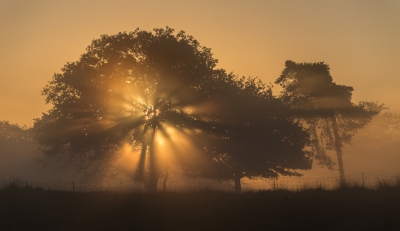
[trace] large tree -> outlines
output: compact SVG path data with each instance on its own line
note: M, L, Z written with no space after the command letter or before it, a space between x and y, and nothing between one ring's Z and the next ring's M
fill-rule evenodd
M281 175L300 175L294 170L299 169L310 169L312 162L312 152L305 150L309 144L309 138L308 134L299 123L293 121L287 117L281 101L272 95L272 89L257 79L240 77L222 72L217 76L223 80L213 86L219 90L218 94L214 96L214 100L220 104L219 108L214 109L212 114L208 114L202 133L207 135L206 141L204 145L206 152L204 156L207 160L203 163L186 170L189 175L221 180L233 180L235 184L234 188L237 193L241 192L241 178L272 178Z
M365 103L355 104L351 101L353 88L349 86L336 84L330 74L330 69L328 65L322 62L316 63L296 63L292 61L286 61L285 68L275 83L280 85L283 89L280 96L285 103L290 106L293 115L308 128L313 138L313 150L316 154L315 158L321 164L332 168L334 163L324 150L335 150L337 155L337 161L339 168L341 183L345 183L345 176L342 155L342 145L351 143L352 138L360 128L364 127L372 118L377 112L365 106Z
M212 81L217 60L213 58L210 49L202 46L192 37L183 32L175 33L173 29L167 27L166 29L156 29L152 32L138 30L128 33L124 32L113 35L104 35L93 41L78 61L66 64L60 73L55 74L50 82L44 88L42 93L46 98L46 102L52 104L52 108L35 121L34 127L43 151L48 157L63 153L68 153L79 158L82 169L89 169L92 174L106 172L113 157L124 144L140 147L140 159L136 168L136 177L141 179L149 192L157 191L157 183L163 169L160 153L156 151L156 136L160 135L166 139L171 137L168 127L179 131L191 125L196 116L190 111L203 103L212 88L204 87Z

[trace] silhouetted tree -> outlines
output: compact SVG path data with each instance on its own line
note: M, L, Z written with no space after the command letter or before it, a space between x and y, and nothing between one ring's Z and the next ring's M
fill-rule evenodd
M33 138L33 135L31 129L25 126L21 126L17 124L13 124L7 121L0 121L0 178L13 173L17 172L17 166L19 167L23 166L28 158L32 158L37 150L37 144Z
M335 150L337 155L340 175L341 183L345 183L345 177L342 156L342 150L343 144L349 144L353 136L356 134L357 130L365 126L377 112L370 108L366 107L364 102L357 105L351 102L353 88L349 86L341 85L336 84L330 74L328 65L322 62L316 63L296 63L292 61L286 61L285 68L275 83L279 84L283 89L280 96L282 100L290 106L293 114L308 128L313 139L313 152L316 153L315 158L319 163L332 169L333 163L330 157L326 155L325 150Z
M32 141L32 134L30 129L25 126L21 126L17 124L12 124L8 121L0 121L0 143L17 143L28 142Z
M48 156L53 156L59 153L67 153L79 157L82 169L90 169L91 174L108 171L110 161L124 143L142 148L135 178L143 180L147 192L157 191L157 182L162 173L167 171L155 150L155 136L157 132L168 139L170 135L165 128L170 125L176 129L192 126L196 115L188 113L187 107L194 108L208 97L211 87L205 87L213 77L217 60L213 58L210 49L202 46L191 36L187 35L182 31L175 34L173 29L167 27L166 29L154 29L153 33L137 29L129 33L124 32L113 35L104 35L92 42L78 61L66 64L60 73L54 75L52 80L44 88L42 93L53 107L39 119L35 120L34 128L38 135L43 152ZM150 169L145 169L147 160Z
M299 123L285 117L284 108L280 100L273 97L271 88L265 86L262 82L252 78L238 78L234 75L221 72L219 76L220 81L212 86L218 89L219 95L215 95L214 100L220 104L206 119L207 123L202 126L204 133L209 138L204 146L207 153L204 157L209 158L203 163L185 170L189 175L222 180L235 180L235 192L241 192L241 179L245 177L250 178L265 178L278 177L278 175L299 175L294 169L311 169L311 152L305 150L309 143L309 136Z

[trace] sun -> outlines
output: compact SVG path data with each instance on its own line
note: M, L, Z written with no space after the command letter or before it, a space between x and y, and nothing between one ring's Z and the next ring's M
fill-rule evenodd
M160 113L160 110L155 108L151 105L147 105L143 102L141 102L141 104L143 107L142 113L145 119L145 120L149 121L150 120L157 120Z

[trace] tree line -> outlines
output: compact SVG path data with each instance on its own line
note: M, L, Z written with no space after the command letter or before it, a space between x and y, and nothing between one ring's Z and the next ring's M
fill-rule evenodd
M353 88L335 83L330 73L329 66L323 62L313 63L298 63L286 60L284 69L275 82L283 88L278 96L273 95L272 87L255 78L238 76L216 67L218 62L213 56L210 49L203 46L191 36L182 31L176 33L172 28L167 27L148 31L136 29L132 32L123 32L113 35L104 35L92 41L78 61L65 64L60 73L56 73L41 92L52 108L34 121L34 126L29 130L40 145L42 153L50 158L64 153L78 160L80 169L89 177L95 177L112 170L112 160L121 153L121 147L128 145L137 157L137 162L132 164L132 170L126 173L134 180L141 181L147 192L156 192L159 180L163 179L165 190L171 166L178 166L186 176L235 181L235 192L241 192L241 178L270 178L282 176L300 175L296 170L310 169L314 160L332 170L336 162L325 152L332 149L336 152L341 181L345 183L342 149L344 144L349 144L357 131L369 123L373 117L384 109L383 103L365 102L354 104L351 100ZM2 127L13 129L12 125L3 123ZM189 146L183 151L182 142Z

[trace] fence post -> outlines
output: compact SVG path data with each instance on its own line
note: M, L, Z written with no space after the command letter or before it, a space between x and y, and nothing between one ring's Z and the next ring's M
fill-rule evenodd
M273 186L274 192L276 190L276 186L275 179L274 177L274 188Z
M73 180L72 184L73 188L73 192L75 192L75 185Z

